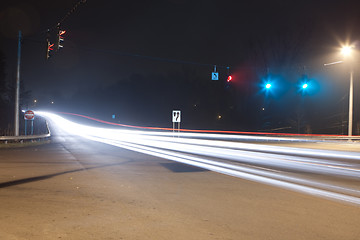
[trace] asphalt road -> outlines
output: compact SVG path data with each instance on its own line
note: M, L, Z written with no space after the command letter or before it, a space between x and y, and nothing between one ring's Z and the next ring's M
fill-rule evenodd
M293 189L228 175L137 152L91 140L61 131L55 131L51 143L33 147L10 149L0 149L0 239L167 239L277 239L360 239L360 205L330 197L314 195ZM290 170L277 166L260 166L256 163L253 168L259 170L265 167L267 172L282 173L287 177L302 177L313 182L345 187L350 193L341 189L337 192L358 199L359 178L338 173L321 174L297 169ZM229 163L230 159L222 160L210 156L212 160ZM357 163L355 159L342 160L348 163ZM249 166L249 163L239 162L237 166ZM336 191L325 187L321 189L331 193ZM331 156L316 159L335 160Z

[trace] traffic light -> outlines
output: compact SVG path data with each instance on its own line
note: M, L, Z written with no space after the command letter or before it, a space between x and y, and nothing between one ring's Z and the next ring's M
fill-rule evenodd
M313 88L310 85L308 77L306 74L303 74L301 78L299 83L298 84L298 92L301 92L301 94L304 94L311 89L308 88Z
M262 83L261 85L262 91L266 92L266 94L270 93L274 90L273 89L277 87L275 83L276 83L276 78L275 78L268 73L267 76L266 76L262 79Z
M49 40L47 40L47 47L46 58L47 60L51 57L52 53L53 49L54 50L53 48L54 44L51 44Z
M227 79L227 81L228 83L232 81L232 76L230 74Z
M56 47L56 51L59 51L62 47L63 49L63 45L62 45L64 41L64 35L66 32L65 30L61 30L59 26L58 29L57 38Z

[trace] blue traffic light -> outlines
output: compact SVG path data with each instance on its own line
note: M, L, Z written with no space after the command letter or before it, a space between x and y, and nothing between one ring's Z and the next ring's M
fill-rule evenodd
M275 94L275 92L274 91L278 89L278 79L274 77L269 74L263 78L260 87L261 87L261 91L265 93L266 96Z
M303 74L299 82L298 83L298 90L300 93L301 91L303 95L304 94L308 91L309 91L310 86L309 81L310 81L307 75L305 74Z

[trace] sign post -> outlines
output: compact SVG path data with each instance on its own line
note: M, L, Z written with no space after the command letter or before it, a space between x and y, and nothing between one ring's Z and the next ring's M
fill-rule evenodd
M173 110L172 113L173 130L173 134L175 131L175 127L177 122L178 128L178 132L180 132L180 128L181 116L181 111L179 110Z
M35 115L33 111L32 110L28 110L24 113L25 125L25 135L27 135L27 121L31 121L31 135L33 135L33 121L35 117Z

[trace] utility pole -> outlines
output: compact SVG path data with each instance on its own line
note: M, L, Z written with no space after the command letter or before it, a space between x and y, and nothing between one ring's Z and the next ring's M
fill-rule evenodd
M349 96L349 113L348 130L348 136L350 137L352 136L353 128L353 68L351 68L350 75L350 79Z
M19 30L18 41L18 49L17 64L17 68L15 94L15 117L14 134L15 136L19 136L19 112L20 86L20 69L21 51L21 30Z

